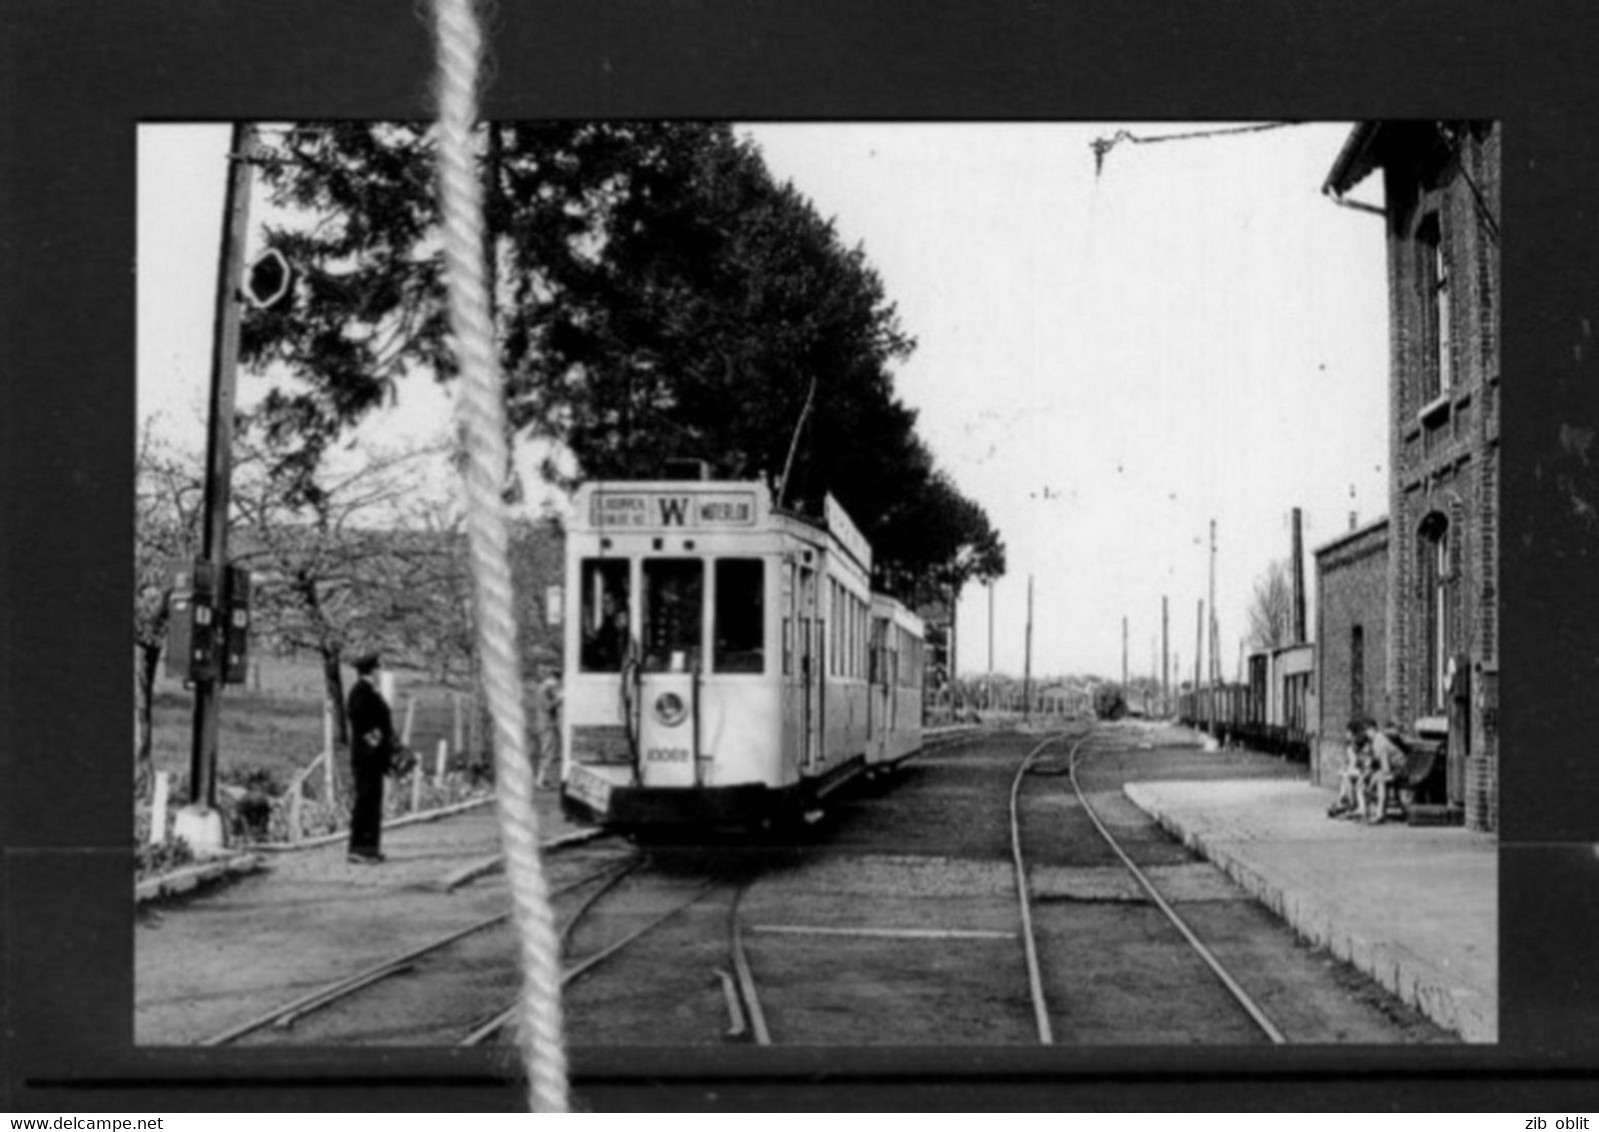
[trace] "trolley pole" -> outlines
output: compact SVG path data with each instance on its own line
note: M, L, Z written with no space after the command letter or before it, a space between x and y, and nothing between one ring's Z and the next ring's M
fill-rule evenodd
M248 123L236 122L232 129L216 294L204 500L202 558L210 564L219 585L225 576L235 402L240 326L240 299L252 177L251 154L255 134ZM199 854L222 848L222 821L215 811L221 677L195 679L195 705L193 714L189 804L177 818L184 823L184 835ZM221 631L221 625L212 624L212 631Z

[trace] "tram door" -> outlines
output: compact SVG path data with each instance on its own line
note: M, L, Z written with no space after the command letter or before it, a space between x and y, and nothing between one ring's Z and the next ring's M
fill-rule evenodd
M886 645L889 622L874 615L871 619L871 636L869 648L869 689L867 705L867 741L869 758L885 754L883 736L892 729L890 713L893 700Z
M795 670L798 677L798 714L799 760L802 773L813 773L820 761L821 689L823 654L821 650L822 622L817 615L817 571L800 565L797 572L797 584L794 590L794 615L796 654Z
M645 558L641 564L641 652L638 675L638 743L641 783L648 787L691 787L697 784L700 735L699 700L704 663L705 567L703 560L687 558Z

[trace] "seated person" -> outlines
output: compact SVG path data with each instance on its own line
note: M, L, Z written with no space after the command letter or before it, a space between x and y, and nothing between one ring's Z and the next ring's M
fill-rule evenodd
M1345 763L1340 773L1339 796L1328 812L1328 817L1355 816L1364 819L1367 815L1367 796L1372 770L1370 746L1365 737L1365 720L1353 720L1348 725Z
M1378 824L1385 820L1384 816L1390 788L1396 788L1407 781L1408 771L1408 760L1405 751L1372 722L1368 720L1366 730L1367 740L1370 746L1372 763L1372 781L1375 785L1376 801L1368 817L1369 823Z

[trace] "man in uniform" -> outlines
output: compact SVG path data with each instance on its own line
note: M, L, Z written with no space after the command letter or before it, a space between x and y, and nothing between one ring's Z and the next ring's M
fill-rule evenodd
M375 864L385 860L380 848L382 826L384 777L388 773L397 744L389 705L376 685L376 675L381 660L376 653L368 653L355 660L357 679L348 697L347 719L350 732L352 773L355 791L351 814L348 858L352 863Z

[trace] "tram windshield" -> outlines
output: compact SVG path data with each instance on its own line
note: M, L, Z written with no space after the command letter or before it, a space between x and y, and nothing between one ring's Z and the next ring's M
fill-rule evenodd
M740 559L726 558L717 560L715 567L714 670L719 673L764 673L764 562L760 559Z
M587 558L581 564L581 602L580 621L582 636L580 663L583 672L619 672L627 654L630 637L628 614L630 599L629 561L625 559L607 559Z
M643 670L647 672L685 672L700 670L703 617L704 563L698 559L663 559L643 560L642 611Z

